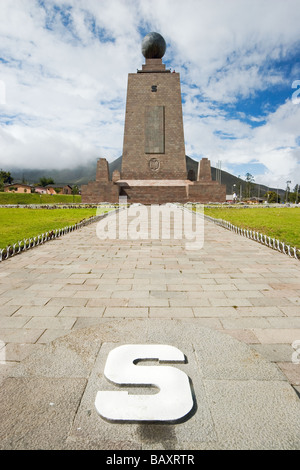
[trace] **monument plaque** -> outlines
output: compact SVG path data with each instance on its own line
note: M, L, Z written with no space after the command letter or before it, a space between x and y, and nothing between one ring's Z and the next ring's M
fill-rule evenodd
M164 114L164 106L146 106L145 111L145 154L163 154L164 152Z
M160 164L159 160L155 158L151 158L149 162L149 166L151 170L155 171L159 169L160 165Z

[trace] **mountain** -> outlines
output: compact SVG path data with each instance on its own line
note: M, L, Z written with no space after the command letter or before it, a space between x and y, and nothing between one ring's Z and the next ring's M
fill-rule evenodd
M53 169L42 170L34 169L26 169L6 168L5 171L10 171L14 179L14 183L25 181L29 184L37 183L41 177L45 176L54 180L56 184L67 184L80 186L89 182L95 180L97 160L89 163L84 166L82 165L76 167L59 170ZM246 189L246 182L241 178L239 178L223 170L220 170L221 179L221 183L226 185L226 190L227 194L232 194L234 189L239 196L241 188L242 194ZM269 190L277 192L277 188L270 188L264 185L252 183L252 196L261 197ZM193 172L194 178L196 178L198 170L198 163L199 162L186 155L187 172ZM121 171L122 157L121 156L109 164L110 179L114 170ZM216 180L217 168L211 167L212 180ZM278 189L279 196L284 199L285 193L285 189Z
M68 168L59 170L55 169L19 169L13 168L9 169L14 179L14 183L25 181L29 184L39 183L40 178L44 176L48 178L52 178L56 184L67 184L76 185L86 184L87 182L95 179L97 160L88 164L84 166L82 165L72 168Z

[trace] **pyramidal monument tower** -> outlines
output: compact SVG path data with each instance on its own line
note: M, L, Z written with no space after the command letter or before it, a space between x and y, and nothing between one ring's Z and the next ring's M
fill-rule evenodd
M197 181L190 181L187 177L180 79L180 74L166 69L165 65L162 60L166 50L166 43L164 39L159 33L151 32L145 36L142 42L142 53L145 59L142 69L128 75L128 81L121 172L115 170L110 181L109 176L108 161L104 158L100 158L97 163L96 180L81 187L82 202L87 203L109 202L117 203L120 196L126 196L129 203L156 204L163 204L169 202L177 202L181 203L192 202L224 202L226 198L226 187L211 178L210 160L203 158L199 163Z

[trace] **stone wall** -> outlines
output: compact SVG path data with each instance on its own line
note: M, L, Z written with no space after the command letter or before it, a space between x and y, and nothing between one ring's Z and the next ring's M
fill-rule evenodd
M166 183L165 185L157 186L153 185L137 186L131 186L129 184L121 188L120 195L127 196L128 203L139 203L147 205L154 204L161 204L169 202L174 202L185 203L187 200L187 189L186 185L179 184L177 185L171 185L171 186Z
M198 176L197 180L200 181L204 181L208 182L212 181L211 173L211 169L210 160L209 161L207 157L206 159L205 157L201 159L199 163Z
M81 187L82 203L92 203L105 202L118 203L119 197L119 187L111 181L109 181L109 176L108 163L105 158L100 158L97 162L96 181L92 181L87 184Z
M207 203L210 202L226 202L226 185L221 184L215 181L207 182L202 182L193 182L188 188L188 201L193 202Z
M112 182L103 183L94 181L96 182L89 182L88 185L83 185L81 189L82 203L97 203L102 202L119 203L119 189L117 185Z

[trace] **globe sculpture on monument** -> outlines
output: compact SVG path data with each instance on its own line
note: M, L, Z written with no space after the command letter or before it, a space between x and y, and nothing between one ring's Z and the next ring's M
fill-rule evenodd
M160 34L155 32L151 32L145 36L142 42L142 52L143 56L147 59L156 59L154 58L160 59L164 56L166 49L166 43L164 39Z
M169 202L222 202L226 200L226 186L212 180L209 159L203 158L200 162L198 172L197 181L190 181L187 176L180 81L180 73L172 72L161 62L167 47L164 39L159 33L151 32L145 36L142 42L142 53L145 59L142 69L128 75L127 95L121 171L115 171L110 181L108 163L105 158L100 158L97 163L96 181L90 183L81 187L82 202L90 203L107 202L118 202L120 196L126 196L129 203L156 204L161 204Z

